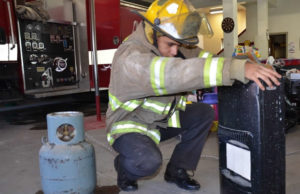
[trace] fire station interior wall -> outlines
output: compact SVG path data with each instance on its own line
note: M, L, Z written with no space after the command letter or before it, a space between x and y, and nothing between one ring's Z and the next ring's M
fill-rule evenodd
M212 28L214 32L214 36L211 38L205 37L203 38L204 42L204 44L203 45L205 50L210 52L214 54L216 54L221 50L222 50L223 30L222 31L221 25L223 18L223 14L207 14L207 17L210 22ZM238 20L236 25L238 26L238 34L242 32L246 27L246 11L242 9L240 11L239 9L237 16L237 20Z
M299 9L300 7L300 0L277 0L277 4L273 7L269 7L269 34L287 34L287 58L293 59L294 58L300 59L300 27L299 23L300 13ZM257 4L256 3L252 4L249 4L246 6L247 10L247 29L245 33L240 37L239 42L243 42L245 40L249 40L254 41L257 30Z

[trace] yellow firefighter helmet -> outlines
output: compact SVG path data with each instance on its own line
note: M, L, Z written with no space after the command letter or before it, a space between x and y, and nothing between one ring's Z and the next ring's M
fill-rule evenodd
M140 14L152 27L155 30L165 35L174 40L184 44L189 44L193 45L198 43L198 35L202 34L211 37L213 33L212 29L207 19L204 14L196 10L188 0L155 0L148 9L145 14Z

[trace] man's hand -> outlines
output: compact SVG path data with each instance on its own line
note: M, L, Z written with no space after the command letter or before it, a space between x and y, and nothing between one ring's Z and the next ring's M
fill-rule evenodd
M258 85L260 89L265 90L265 87L264 87L259 79L260 79L265 82L268 86L272 88L273 87L273 83L279 86L280 85L280 81L279 83L278 78L282 78L280 77L282 76L272 69L268 68L267 68L261 65L256 64L258 63L246 62L245 67L245 77L248 79L253 81Z

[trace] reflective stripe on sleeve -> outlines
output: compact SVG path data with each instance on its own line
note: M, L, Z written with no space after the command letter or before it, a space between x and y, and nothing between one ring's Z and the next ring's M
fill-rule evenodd
M202 58L211 58L214 56L212 54L203 50L199 53L199 56L197 57Z
M171 107L171 103L165 104L157 101L149 100L145 99L143 105L141 106L145 109L150 110L158 114L163 115L167 115Z
M143 134L149 136L154 142L158 144L160 141L160 134L159 130L156 129L148 130L147 126L133 121L121 121L113 124L111 131L107 136L107 139L110 144L113 144L114 140L113 135L128 133L130 133L134 132Z
M164 77L165 71L165 66L167 62L170 59L163 57L156 57L152 60L150 68L150 79L151 85L155 94L158 96L158 95L162 95L167 94L167 92L165 88L165 79L164 81L165 75Z
M224 61L224 58L220 57L221 58L207 58L205 63L204 70L204 83L205 87L210 87L222 85L222 73Z
M136 109L136 108L142 104L142 101L140 100L131 100L124 103L123 103L120 101L114 96L109 92L109 103L111 107L112 110L114 111L119 108L123 108L124 109L131 112L132 111Z
M114 111L121 106L122 102L121 102L114 96L109 92L109 103L111 107L112 110Z
M169 119L168 122L168 127L180 128L181 126L179 116L179 111L177 111L179 110L175 111Z
M222 75L224 63L224 58L219 58L217 66L217 70L216 83L217 86L221 86L222 84L222 79L223 77L222 78L223 73Z
M121 105L121 108L126 109L124 110L130 111L130 112L134 110L143 103L142 102L142 101L135 100L131 100L129 101L128 101Z
M186 107L186 103L187 99L185 96L181 96L181 97L176 107L181 110L184 111Z

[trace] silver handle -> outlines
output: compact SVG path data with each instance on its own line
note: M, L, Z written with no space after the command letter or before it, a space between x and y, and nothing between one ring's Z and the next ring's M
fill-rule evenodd
M13 50L15 47L16 43L14 33L13 23L12 19L11 6L9 1L7 0L3 0L6 1L7 5L8 12L10 25L11 37L11 39L13 46L9 49Z

